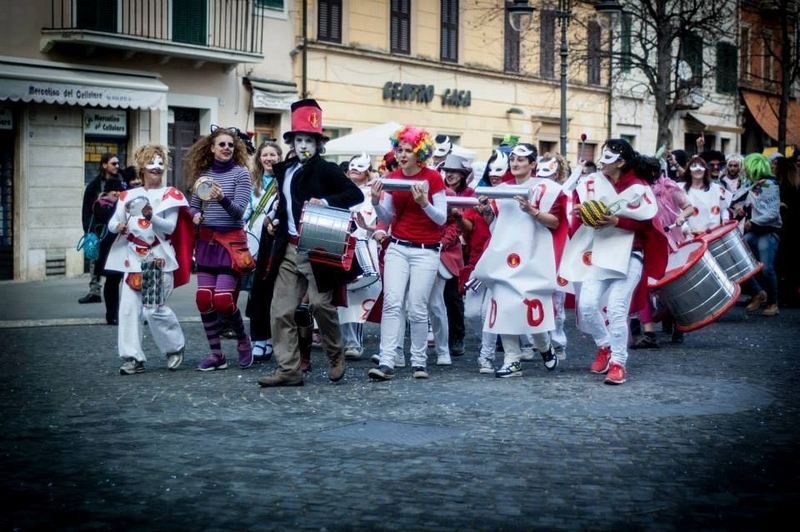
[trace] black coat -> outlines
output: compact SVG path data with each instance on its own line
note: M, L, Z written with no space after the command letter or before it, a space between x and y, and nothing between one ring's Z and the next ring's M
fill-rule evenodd
M330 207L347 209L364 201L364 196L360 189L346 176L338 165L324 160L319 155L315 155L305 163L301 167L294 175L291 186L292 209L295 227L300 228L300 219L304 203L312 198L325 199ZM288 243L288 220L287 201L283 188L286 171L299 161L294 157L275 165L274 170L280 196L277 217L280 222L276 230L275 241L272 247L272 255L269 276L274 279ZM354 269L347 273L340 268L312 262L312 267L317 284L317 289L321 292L327 292L349 282L359 273Z

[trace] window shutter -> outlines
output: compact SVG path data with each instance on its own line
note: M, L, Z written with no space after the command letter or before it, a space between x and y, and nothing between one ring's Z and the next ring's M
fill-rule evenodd
M117 0L77 0L76 5L76 28L115 33L117 28Z
M590 21L587 28L587 35L589 54L587 68L587 83L591 85L600 85L601 79L601 29L599 24L595 21Z
M690 35L682 40L681 47L681 58L688 63L692 70L692 77L687 83L692 86L702 86L703 74L703 43L702 38L696 35Z
M207 0L173 0L172 3L172 28L173 32L172 41L190 44L207 45Z
M440 0L441 19L440 28L440 57L442 61L458 62L458 0Z
M717 44L717 70L716 91L720 93L732 94L736 92L737 86L737 47L731 43L721 42Z
M621 19L621 34L620 53L621 51L620 67L623 72L630 72L632 65L632 14L623 12Z
M318 40L323 41L341 43L342 39L341 32L341 27L342 5L341 0L320 0L318 4Z
M410 54L410 0L391 0L390 9L390 51L393 53Z
M543 78L553 78L555 74L554 68L555 38L555 12L552 10L542 10L540 20L540 76Z
M520 70L520 51L521 35L511 27L508 7L510 4L506 3L504 30L504 70L507 72L513 72L518 73Z

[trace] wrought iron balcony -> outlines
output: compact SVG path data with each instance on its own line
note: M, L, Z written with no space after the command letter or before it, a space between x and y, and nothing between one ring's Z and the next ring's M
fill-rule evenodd
M194 60L197 65L207 62L222 63L232 68L237 63L262 61L263 32L264 18L259 12L258 0L51 0L51 13L50 26L42 29L41 49L46 52L55 45L65 43L80 44L91 47L122 49L130 56L139 52L159 55L165 63L173 56Z

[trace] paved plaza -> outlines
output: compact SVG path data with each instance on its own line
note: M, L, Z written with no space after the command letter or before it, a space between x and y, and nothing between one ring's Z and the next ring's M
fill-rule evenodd
M524 363L523 378L501 379L477 373L478 322L470 322L466 356L455 358L452 367L437 367L431 349L428 380L412 380L410 368L399 369L393 382L369 382L370 359L349 362L344 380L334 385L327 380L325 355L315 348L311 373L302 388L262 389L256 379L274 370L274 361L241 370L235 362L235 340L225 340L223 346L233 359L228 370L202 373L193 369L208 353L191 286L177 290L171 302L182 320L187 339L187 357L179 371L169 372L149 337L144 338L148 360L144 375L119 376L115 327L105 325L103 305L77 305L87 286L86 278L25 283L0 283L0 341L4 371L0 372L2 481L2 530L318 530L684 530L770 530L789 526L800 501L800 361L800 309L783 309L778 317L747 316L740 303L710 327L688 334L683 345L674 345L660 333L661 350L630 351L628 383L609 387L587 370L596 349L570 322L568 357L555 372L547 372L540 360ZM376 353L378 326L366 326L367 354Z

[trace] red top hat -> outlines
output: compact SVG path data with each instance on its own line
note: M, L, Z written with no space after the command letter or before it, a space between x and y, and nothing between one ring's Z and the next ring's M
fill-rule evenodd
M316 100L312 99L305 99L293 103L291 106L291 131L287 132L283 134L284 141L288 143L293 135L297 133L304 133L313 134L318 136L327 142L330 138L322 134L322 110Z

